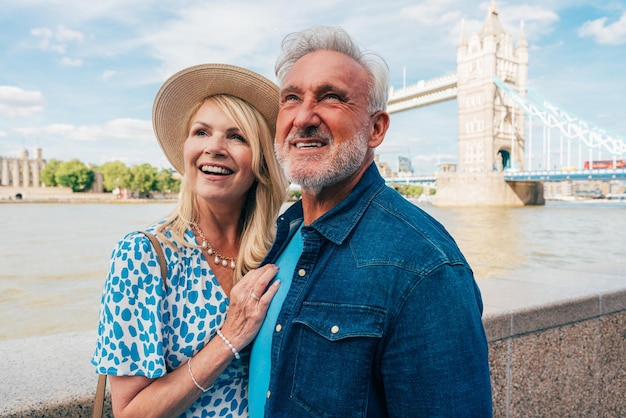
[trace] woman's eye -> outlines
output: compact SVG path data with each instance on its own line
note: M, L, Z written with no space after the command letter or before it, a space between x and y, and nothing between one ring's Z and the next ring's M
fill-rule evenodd
M245 138L241 135L239 134L235 134L231 135L231 138L241 142L247 142Z
M208 134L205 130L201 129L200 129L195 132L196 137L197 136L207 136Z

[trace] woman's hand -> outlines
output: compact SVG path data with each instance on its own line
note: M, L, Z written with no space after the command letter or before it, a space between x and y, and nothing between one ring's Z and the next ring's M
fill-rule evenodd
M221 330L223 334L237 350L243 349L254 339L265 317L270 303L278 289L280 282L275 280L270 286L270 281L274 278L278 270L277 265L268 264L257 269L249 271L233 288L230 295L230 305L228 309L226 320Z

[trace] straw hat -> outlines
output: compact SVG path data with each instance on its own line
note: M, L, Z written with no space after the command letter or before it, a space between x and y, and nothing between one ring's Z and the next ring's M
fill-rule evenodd
M163 84L156 96L153 107L153 127L158 141L166 156L174 168L180 173L184 174L183 144L188 135L187 125L191 109L203 99L210 96L220 94L226 94L237 97L245 101L257 109L266 121L273 137L275 133L275 125L278 112L279 91L275 83L256 73L241 67L224 64L202 64L183 69L172 76Z

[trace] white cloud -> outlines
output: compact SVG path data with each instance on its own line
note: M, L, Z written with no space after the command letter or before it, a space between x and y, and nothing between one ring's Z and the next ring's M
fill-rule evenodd
M108 81L114 77L117 73L117 71L111 70L105 70L102 74L101 79L104 81Z
M400 13L404 17L416 21L421 24L428 26L454 23L459 22L462 18L462 14L457 8L453 7L455 2L454 0L429 0L421 2L417 5L402 8Z
M161 63L158 76L163 80L182 68L200 63L213 62L226 62L247 67L259 72L271 78L274 61L278 53L280 42L283 36L292 31L300 28L298 19L291 19L288 12L281 7L280 2L271 3L243 1L215 2L205 2L201 1L171 12L166 21L159 22L158 27L151 26L141 28L144 36L139 47L148 49L151 56ZM298 4L299 13L308 8L318 9L323 6L308 4Z
M45 101L43 95L40 91L29 91L13 86L0 86L0 113L12 117L24 117L43 110Z
M518 35L519 33L520 22L524 21L524 31L527 38L531 39L539 39L553 31L554 25L558 23L560 19L558 14L554 11L547 8L543 5L539 5L533 6L526 3L521 5L513 5L503 8L503 11L499 14L502 23L506 30Z
M80 32L69 29L62 25L59 25L55 34L55 39L59 41L75 41L80 42L84 41L84 35Z
M68 57L63 57L60 61L60 62L63 66L72 67L79 67L83 65L83 60L77 58L73 59Z
M578 30L578 35L581 37L590 37L595 39L599 44L610 45L618 45L626 43L626 12L622 14L619 20L609 24L607 24L608 17L602 18L585 22Z
M49 28L33 28L30 33L33 36L40 39L38 43L39 50L56 52L61 54L65 53L65 45L54 44L50 41L54 38L53 33Z
M33 28L30 32L32 36L39 39L38 48L44 51L49 51L56 52L63 55L66 51L68 41L75 42L84 42L84 35L80 32L69 29L62 25L58 25L55 31L47 27Z
M152 127L152 122L150 121L126 118L118 119L108 122L104 127L104 132L102 136L105 138L109 137L115 139L137 141L135 140L148 141L154 141L155 139Z
M154 135L152 129L151 121L132 119L116 119L101 125L90 125L76 126L69 124L62 124L58 123L40 127L16 128L15 131L25 136L44 136L56 137L62 139L76 141L100 141L106 144L114 140L135 142L140 141L154 141Z
M499 15L505 24L512 24L521 20L542 22L545 24L550 24L559 21L559 16L555 11L548 9L543 6L534 6L527 4L515 5L507 6Z

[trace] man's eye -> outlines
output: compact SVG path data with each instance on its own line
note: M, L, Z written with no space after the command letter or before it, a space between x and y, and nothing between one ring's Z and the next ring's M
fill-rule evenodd
M341 98L336 94L326 94L323 98L323 100L326 100L341 101Z
M295 101L299 100L297 99L299 98L295 95L288 95L283 98L284 102Z

